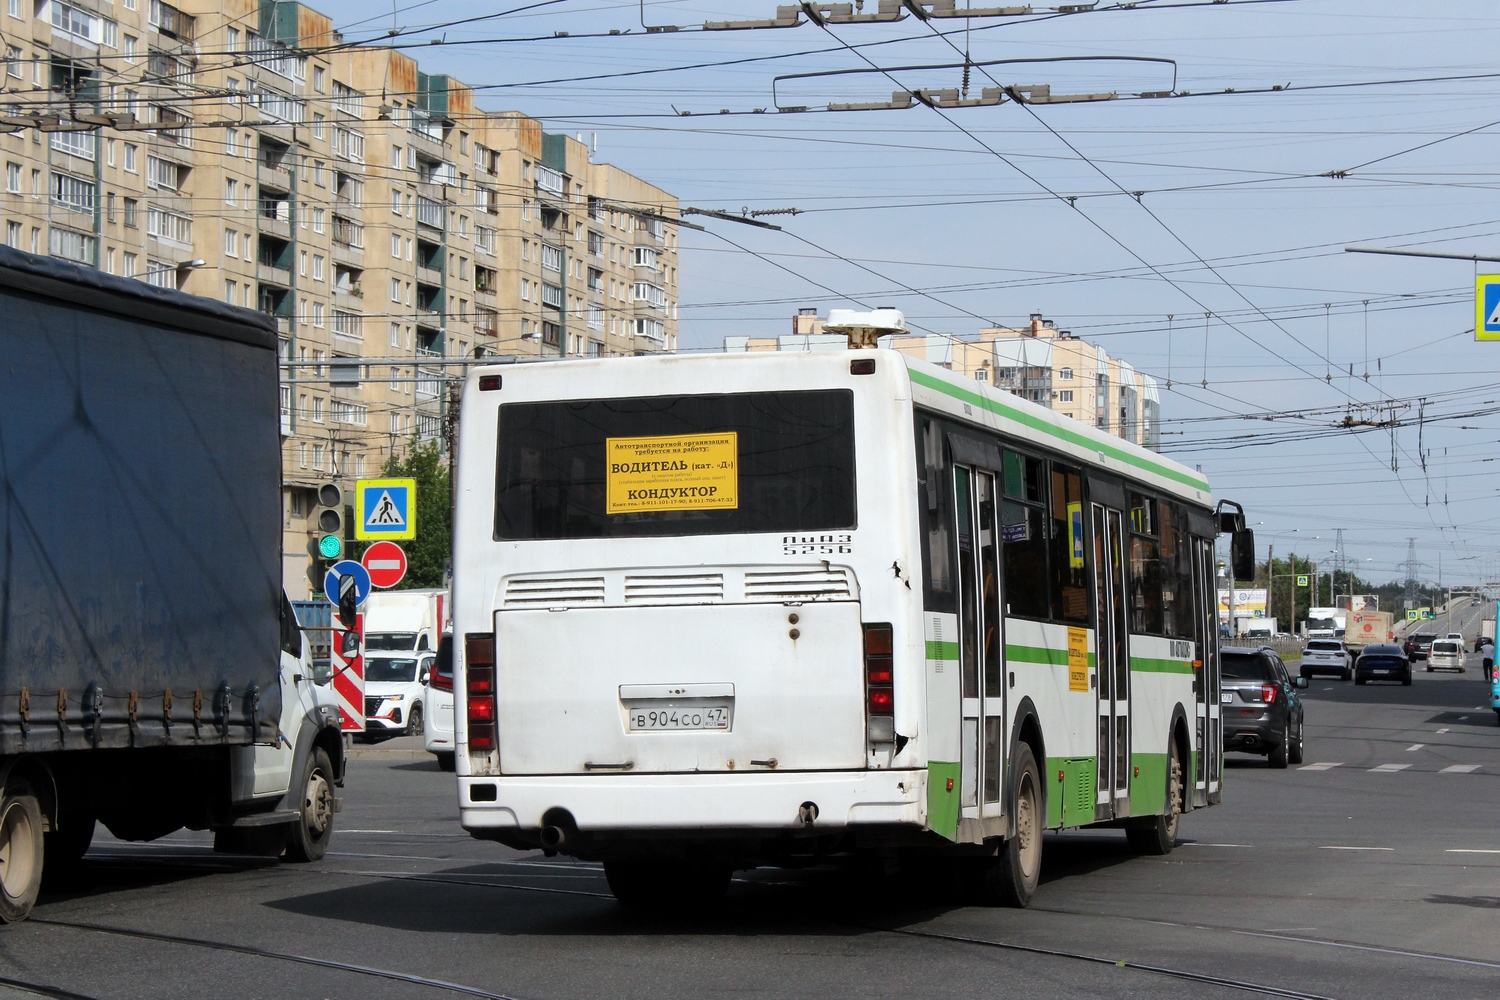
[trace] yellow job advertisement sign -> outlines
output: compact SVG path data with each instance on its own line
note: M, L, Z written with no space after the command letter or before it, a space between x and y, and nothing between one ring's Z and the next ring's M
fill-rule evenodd
M708 434L649 437L611 438L606 439L606 502L608 515L679 510L717 510L738 508L737 435L734 431Z
M1069 627L1068 632L1068 662L1069 690L1073 692L1085 692L1089 690L1088 667L1088 633L1086 629Z

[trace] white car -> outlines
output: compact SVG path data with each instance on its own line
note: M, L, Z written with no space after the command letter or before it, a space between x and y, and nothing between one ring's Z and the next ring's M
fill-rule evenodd
M426 688L427 717L423 748L436 756L441 770L453 771L455 766L454 701L452 658L452 634L445 634L441 639L435 661L429 673Z
M384 736L423 735L425 726L426 681L436 654L430 652L403 654L382 651L367 653L365 660L365 693L366 737L373 738Z
M1466 649L1464 635L1458 632L1450 632L1443 638L1456 641L1459 645L1460 653Z
M1429 673L1436 669L1453 670L1460 673L1464 673L1464 646L1461 640L1447 638L1434 641L1427 659L1426 669Z
M1353 658L1343 640L1337 639L1312 639L1307 642L1303 650L1300 668L1301 677L1310 678L1318 674L1335 674L1342 680L1350 680L1353 676Z

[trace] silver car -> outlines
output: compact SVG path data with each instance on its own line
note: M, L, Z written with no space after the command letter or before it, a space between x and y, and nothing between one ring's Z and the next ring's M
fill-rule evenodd
M1310 678L1319 674L1333 674L1346 681L1353 678L1354 659L1343 640L1333 639L1314 639L1308 641L1303 650L1299 674L1304 678Z
M1452 670L1460 673L1464 673L1464 646L1461 641L1450 639L1442 639L1433 641L1425 669L1429 672L1436 670Z

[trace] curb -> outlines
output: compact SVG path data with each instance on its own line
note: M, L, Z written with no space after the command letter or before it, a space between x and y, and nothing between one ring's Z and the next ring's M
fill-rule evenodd
M436 760L434 755L424 750L398 749L383 749L376 747L351 747L346 749L345 754L346 759L365 759L395 761L416 761L428 759Z

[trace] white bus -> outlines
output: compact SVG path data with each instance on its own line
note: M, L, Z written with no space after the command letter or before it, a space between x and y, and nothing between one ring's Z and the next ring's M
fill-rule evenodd
M829 353L673 356L478 367L463 393L458 449L453 586L460 821L474 837L602 861L614 893L626 903L680 902L723 892L732 870L850 851L959 858L990 900L1025 906L1038 882L1043 831L1097 825L1123 827L1138 850L1170 851L1179 813L1218 801L1221 758L1213 569L1214 521L1208 483L1195 471L1042 407L891 350Z

